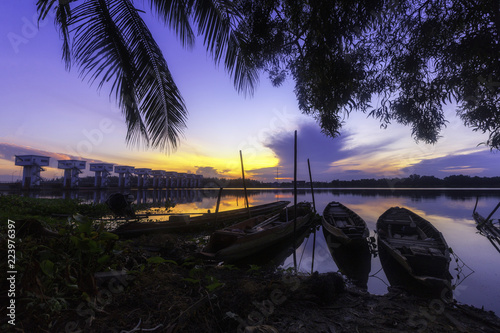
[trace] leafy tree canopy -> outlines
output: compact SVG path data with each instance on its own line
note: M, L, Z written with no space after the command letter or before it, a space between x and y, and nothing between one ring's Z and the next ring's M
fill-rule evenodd
M144 12L135 8L133 0L38 0L37 5L40 20L44 20L50 11L55 11L55 23L59 30L63 40L62 54L67 68L74 64L78 66L81 75L92 83L97 83L99 88L106 84L111 84L111 90L123 112L128 127L127 142L142 144L150 147L168 151L177 147L179 138L186 125L187 111L181 95L170 73L166 60L141 16ZM238 91L252 92L258 76L253 66L248 64L238 51L240 42L234 32L232 19L238 16L237 9L230 1L193 0L149 0L150 10L176 32L184 46L193 45L195 38L195 31L202 36L207 50L218 64L222 62L232 77Z
M325 133L333 137L337 135L346 114L354 110L361 110L381 120L383 127L394 121L411 127L414 138L431 144L438 141L440 130L447 124L442 107L447 103L458 104L457 113L466 125L490 135L487 144L492 148L500 149L500 115L499 108L500 86L499 38L500 26L500 0L471 1L455 0L357 0L318 1L262 0L254 1L242 0L241 9L246 18L237 29L246 38L241 50L251 58L255 58L258 67L266 71L275 85L280 85L288 75L295 81L295 91L300 108L304 113L314 115ZM380 100L376 108L369 105L375 97Z
M499 60L500 0L346 0L256 0L219 1L199 0L150 0L151 11L165 21L180 37L184 45L192 45L194 38L192 23L204 37L205 46L217 62L223 62L233 78L237 90L252 93L259 71L265 71L274 85L278 86L289 77L295 81L295 90L300 110L317 119L324 133L333 137L337 136L347 114L353 111L361 111L379 119L383 127L394 121L411 127L414 139L434 144L446 123L443 107L446 103L456 103L458 114L466 126L490 134L486 144L500 150L500 64ZM68 65L76 62L83 76L102 85L109 81L126 118L129 142L141 141L155 148L175 147L185 122L187 111L162 54L131 0L38 0L38 9L42 20L52 8L57 11L56 20L63 37L63 57ZM376 107L370 104L378 99Z

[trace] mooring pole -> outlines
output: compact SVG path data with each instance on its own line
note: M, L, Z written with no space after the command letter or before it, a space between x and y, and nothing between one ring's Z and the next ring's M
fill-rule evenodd
M297 273L296 249L296 231L297 209L297 130L295 130L294 139L294 228L293 237L294 259L294 263L295 273Z
M311 192L312 196L313 208L315 214L316 212L315 201L313 185L313 182L311 172L310 161L308 158L307 163L308 161L308 166L310 182Z
M221 196L223 189L223 187L220 187L219 191L216 205L215 218L215 223L216 225L218 221L217 220L219 209L220 204Z
M245 180L244 166L243 161L242 152L240 149L240 157L242 173L242 178L244 190L245 202L248 212L249 218L251 217L251 213L249 207L247 192Z
M313 247L312 257L311 270L311 274L315 273L314 272L314 265L315 253L316 237L316 227L313 227L314 229Z
M487 217L480 226L483 224L487 223L495 212L500 208L500 201L495 208L493 210Z
M473 211L474 214L477 208L479 197L480 196L476 196L476 200L475 205Z

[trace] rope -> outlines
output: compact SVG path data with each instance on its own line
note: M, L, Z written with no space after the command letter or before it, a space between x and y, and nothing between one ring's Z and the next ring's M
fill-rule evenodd
M457 273L457 279L455 283L451 288L455 289L461 284L471 275L476 272L466 264L452 249L453 248L449 248L449 250L455 261L457 265L457 269L456 267ZM466 267L471 271L466 275L463 272L463 268ZM464 276L460 282L458 281L460 280L462 275Z

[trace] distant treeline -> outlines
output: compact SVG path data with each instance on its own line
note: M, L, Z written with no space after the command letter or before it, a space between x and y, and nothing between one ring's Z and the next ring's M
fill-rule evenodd
M446 177L442 179L432 176L422 176L414 174L408 177L402 178L365 179L347 181L335 180L329 183L333 187L367 187L390 188L500 188L500 177L484 177L460 175L454 175Z
M313 182L314 188L500 188L500 177L484 177L460 175L453 175L441 179L434 176L422 176L414 174L408 177L400 178L367 179L353 180L333 180L329 182ZM243 181L241 178L235 179L205 178L205 187L243 188ZM263 182L246 178L245 183L247 188L289 187L293 187L293 182ZM298 187L309 187L310 183L303 181L297 181Z

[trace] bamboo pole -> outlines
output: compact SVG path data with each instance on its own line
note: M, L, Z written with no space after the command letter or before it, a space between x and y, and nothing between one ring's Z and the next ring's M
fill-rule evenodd
M308 168L310 181L311 190L313 205L313 210L315 214L316 212L315 201L313 183L312 176L311 172L310 161L311 160L307 159L308 164ZM311 270L311 274L315 273L314 272L314 262L315 256L316 236L316 229L314 226L313 250L312 257Z
M295 130L294 137L294 226L293 237L294 259L294 263L295 273L297 273L296 247L296 231L297 209L297 130Z
M248 212L249 219L251 217L251 213L249 207L247 192L245 180L244 167L242 153L241 149L240 151L240 157L242 173L242 178L244 190L245 200L245 202Z
M490 219L495 212L497 211L500 206L500 201L495 208L493 210L488 216L482 224L486 223L486 222L490 221Z
M311 160L307 159L308 165L309 174L310 182L311 191L313 204L313 209L314 213L316 213L315 200L314 194L313 183L311 172L310 161Z
M473 211L474 214L476 211L476 210L478 203L479 196L476 196L476 200L475 205Z
M219 209L221 197L222 192L223 188L221 187L220 187L217 200L215 214L216 214L215 217L215 223L216 225L218 221L217 220Z
M315 254L316 238L316 227L313 227L314 229L313 247L312 257L311 270L311 274L315 273L314 272L314 266Z

